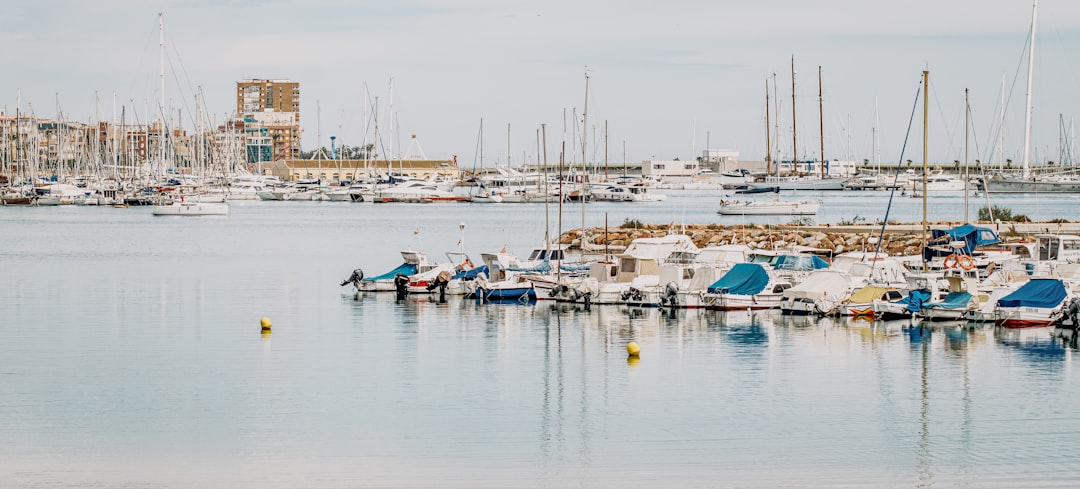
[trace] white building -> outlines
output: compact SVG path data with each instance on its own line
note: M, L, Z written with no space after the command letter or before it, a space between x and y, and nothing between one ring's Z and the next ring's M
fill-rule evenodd
M699 163L695 160L681 161L683 160L646 160L642 162L641 169L642 175L655 178L676 177L691 177L700 173Z

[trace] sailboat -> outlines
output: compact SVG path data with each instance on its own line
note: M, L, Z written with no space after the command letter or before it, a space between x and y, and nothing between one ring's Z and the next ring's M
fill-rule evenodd
M774 196L771 200L753 201L731 201L721 200L718 214L723 215L816 215L820 209L821 200L809 201L805 200L791 201L780 201L778 192L781 187L771 186L761 192L771 192ZM766 96L765 100L766 110L766 142L767 148L766 163L767 171L772 167L771 156L771 140L769 108L769 93L768 80L766 80ZM762 189L767 187L756 187Z
M168 204L155 205L152 211L152 215L159 216L195 216L218 215L227 215L229 207L227 203L221 202L208 202L186 201L182 197L180 201L174 201Z
M822 157L819 163L820 175L811 174L813 161L806 161L808 173L799 175L799 167L795 117L795 74L794 57L792 57L791 67L792 79L792 131L793 151L791 165L793 174L785 176L780 176L778 167L776 175L767 175L763 182L756 182L747 184L751 189L766 188L775 188L779 190L844 190L851 179L832 177L828 175L828 162L824 157L824 153L822 149ZM819 68L819 113L822 97L820 67ZM818 127L823 127L820 121ZM781 166L778 161L777 167Z
M1069 193L1080 192L1080 180L1074 178L1066 178L1059 175L1032 175L1030 169L1032 111L1032 94L1033 86L1035 43L1037 12L1037 0L1033 4L1033 9L1029 43L1026 103L1024 148L1022 166L1022 172L1019 178L1000 174L983 180L984 190L989 193Z
M228 204L224 202L200 202L195 199L186 201L183 195L179 200L153 206L152 215L159 216L190 216L223 215L228 215ZM160 71L161 109L165 108L164 53L164 28L163 13L159 13L159 41ZM161 139L159 143L159 156L161 163L165 164L165 142L164 135L165 122L163 119L162 124Z

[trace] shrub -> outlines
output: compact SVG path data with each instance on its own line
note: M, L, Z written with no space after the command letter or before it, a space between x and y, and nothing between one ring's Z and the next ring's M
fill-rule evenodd
M848 226L862 224L866 223L866 218L863 217L856 214L856 215L849 220L843 220L845 219L839 220L837 224L843 226Z
M981 207L978 211L978 215L977 217L979 221L995 221L1010 222L1015 220L1015 217L1012 212L1011 209L995 205L992 206L993 214L991 217L990 209L986 207Z
M627 218L619 227L625 229L642 229L646 226L640 221L635 219L631 219Z

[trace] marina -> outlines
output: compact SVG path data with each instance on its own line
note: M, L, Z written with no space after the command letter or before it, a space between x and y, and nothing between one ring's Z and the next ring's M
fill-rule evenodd
M1072 356L1080 353L1080 167L1075 162L1073 61L1080 4L1050 1L1040 23L1039 2L989 2L975 10L942 4L931 15L902 4L693 3L602 5L587 2L394 4L164 2L156 5L15 6L7 31L5 100L0 113L0 488L321 489L352 487L465 488L1062 488L1079 486L1080 380ZM485 120L499 141L485 147Z
M346 482L437 487L458 477L480 487L532 487L582 479L599 488L646 482L658 487L685 487L703 480L723 480L742 487L853 485L884 488L917 486L928 478L945 485L1054 487L1080 477L1080 466L1044 455L1042 448L1076 446L1080 425L1066 410L1080 395L1072 374L1074 349L1046 328L1009 329L971 323L894 321L781 315L779 310L720 311L540 301L491 301L412 293L399 302L391 291L356 294L339 283L358 267L372 276L400 265L402 248L421 250L443 263L443 252L462 250L474 258L502 249L524 256L544 238L544 204L497 206L454 203L362 205L329 201L233 202L227 219L155 219L145 207L0 208L4 269L0 372L9 391L1 405L0 432L10 442L0 452L7 486L102 485L337 487ZM741 222L715 213L716 191L681 191L661 203L585 203L587 227L639 218L662 222L677 216L689 223ZM867 192L824 198L821 217L832 220L848 214L837 209L882 207L883 201ZM1069 215L1071 203L1027 198L1001 202L1021 212ZM582 219L580 203L565 208L564 225ZM956 213L961 197L942 197L941 213ZM641 345L641 359L628 361L624 346L631 340ZM258 317L273 318L273 333L260 337ZM145 443L160 438L171 442L148 450ZM335 456L319 455L329 443ZM197 473L179 468L198 463Z

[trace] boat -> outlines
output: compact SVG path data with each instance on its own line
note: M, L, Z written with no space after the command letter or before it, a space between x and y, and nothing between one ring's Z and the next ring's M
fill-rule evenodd
M229 208L228 204L219 202L194 202L180 201L167 204L153 206L152 215L159 216L190 216L227 215Z
M768 189L775 188L781 190L796 190L811 191L834 190L844 190L850 179L846 178L824 177L806 175L804 176L766 176L763 182L755 182L747 184L750 189Z
M818 314L827 315L833 313L842 302L850 293L849 279L843 273L832 270L819 270L811 273L800 283L783 291L780 305L781 313L788 315L801 315Z
M704 308L714 310L750 310L771 309L780 307L783 291L793 286L789 281L776 278L771 274L759 263L737 263L716 282L709 286L702 299Z
M859 317L876 317L874 305L879 302L897 302L903 299L903 295L896 287L884 287L873 285L867 285L857 290L841 303L839 310L840 315Z
M926 302L922 306L922 310L918 312L918 315L927 319L935 321L940 320L950 321L964 319L967 314L971 311L977 310L979 305L978 302L970 292L964 291L951 291L939 301Z
M996 326L1008 328L1020 328L1045 327L1053 324L1071 295L1061 279L1049 279L1033 278L1013 292L997 300L997 307L994 313Z
M591 200L596 201L621 202L656 202L666 200L667 195L649 193L649 186L640 184L631 184L615 183L609 185L597 186L590 189Z
M789 201L774 200L766 201L727 201L721 200L717 213L721 215L817 215L822 201L818 200L810 201L805 200Z
M772 186L770 187L765 187L749 188L735 191L736 194L747 194L770 193L777 193L781 190L778 187Z
M408 277L422 271L428 271L435 266L429 263L425 254L421 252L407 250L401 252L404 262L393 270L377 276L364 278L355 282L355 287L358 292L380 292L395 291L394 279L400 274Z

